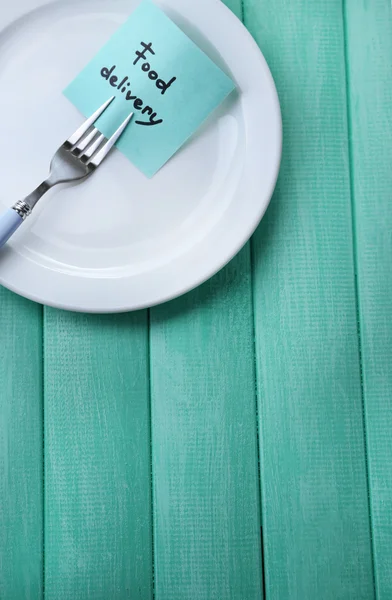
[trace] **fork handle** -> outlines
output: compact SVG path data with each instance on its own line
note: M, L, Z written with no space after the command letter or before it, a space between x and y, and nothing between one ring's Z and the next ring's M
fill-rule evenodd
M18 211L15 207L8 209L0 215L0 248L2 248L23 222L24 218Z
M24 199L19 201L0 215L0 249L4 246L9 239L15 232L31 212L39 200L56 182L51 182L46 180Z

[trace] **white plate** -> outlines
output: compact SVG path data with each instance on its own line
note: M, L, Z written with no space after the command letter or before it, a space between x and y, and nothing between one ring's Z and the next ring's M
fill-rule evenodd
M265 212L275 185L281 156L281 117L276 90L268 67L256 44L238 19L218 0L163 0L156 3L237 82L239 93L226 101L202 128L152 180L147 180L120 152L115 151L93 177L80 185L54 190L45 198L0 254L0 282L17 293L45 304L72 310L91 312L112 312L132 310L157 304L182 294L209 278L227 263L241 248L253 232ZM51 156L57 147L82 121L81 115L62 95L63 89L134 9L139 0L63 0L58 2L43 0L15 0L2 7L0 18L0 165L1 178L0 209L5 208L31 191L46 175Z

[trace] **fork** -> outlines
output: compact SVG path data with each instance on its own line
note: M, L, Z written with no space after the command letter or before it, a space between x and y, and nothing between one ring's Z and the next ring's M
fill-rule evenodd
M109 140L94 127L95 121L101 116L114 99L114 96L108 100L90 117L62 144L53 157L50 166L49 177L24 199L19 201L0 215L0 248L4 246L8 240L30 214L42 196L57 184L83 180L92 174L100 165L111 149L118 140L132 118L133 112L129 115Z

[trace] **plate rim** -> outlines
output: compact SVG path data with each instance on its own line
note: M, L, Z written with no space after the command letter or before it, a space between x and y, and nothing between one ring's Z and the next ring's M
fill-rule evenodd
M4 279L2 272L2 267L0 263L0 284L12 291L28 299L48 306L73 312L80 312L97 314L130 312L155 306L179 297L196 288L211 278L227 265L241 250L256 230L268 207L275 188L279 173L282 154L282 119L278 95L273 77L265 58L256 42L246 27L226 5L220 0L199 0L198 4L204 3L209 11L213 5L216 11L222 11L222 16L230 22L233 28L236 28L251 47L254 55L258 57L264 75L268 80L276 121L276 160L266 193L264 197L264 203L260 202L260 209L256 218L249 224L246 233L238 237L237 243L232 245L231 251L226 254L225 258L213 263L210 268L206 267L203 275L195 278L192 284L187 283L182 286L176 286L171 293L163 294L159 299L141 302L135 304L130 296L127 304L114 305L81 306L77 300L74 304L67 302L63 303L49 298L44 298L40 294L26 288L17 283ZM68 0L35 0L31 7L32 1L28 0L29 6L26 10L26 0L19 3L13 3L18 9L22 8L22 12L16 9L16 15L10 18L10 14L5 14L4 19L0 18L0 33L12 23L27 16L37 8L66 2ZM158 0L157 4L164 8L168 6L176 8L176 0Z

